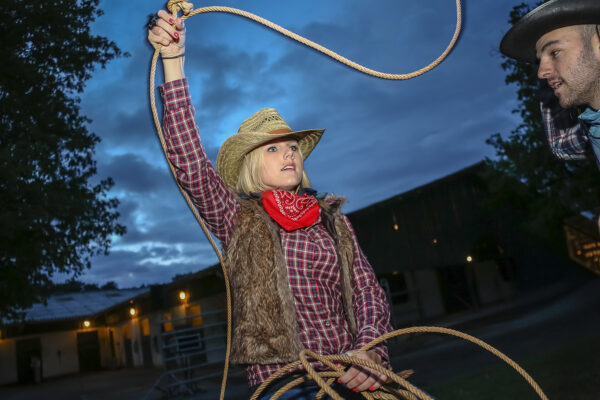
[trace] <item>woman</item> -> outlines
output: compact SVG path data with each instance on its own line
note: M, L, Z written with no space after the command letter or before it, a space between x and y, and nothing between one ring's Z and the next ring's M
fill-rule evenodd
M311 189L302 163L319 141L324 130L293 131L275 109L263 109L244 121L236 134L227 139L219 151L216 171L207 158L201 143L184 72L185 28L181 19L173 20L166 11L160 10L148 33L148 40L155 47L160 45L165 81L160 90L164 105L163 128L170 161L176 168L178 181L188 193L211 231L221 242L232 289L235 321L231 357L232 363L246 364L249 384L253 389L282 366L297 359L299 350L306 348L320 354L349 354L381 364L388 364L387 349L383 344L367 352L355 352L364 345L390 330L388 302L358 244L349 222L340 210L343 200L334 196L323 196ZM377 390L386 377L366 368L352 367L338 380L338 388L345 398L351 398L353 391ZM313 398L318 389L308 385L287 393L289 399Z

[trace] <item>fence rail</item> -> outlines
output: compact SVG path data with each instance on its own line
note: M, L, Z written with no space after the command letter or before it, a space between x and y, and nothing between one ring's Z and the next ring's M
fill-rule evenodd
M160 349L163 365L165 370L150 389L141 400L174 399L192 396L203 391L203 381L216 378L222 374L221 368L223 364L226 345L226 333L225 310L218 310L160 321L163 331L159 336ZM170 330L165 330L167 326Z

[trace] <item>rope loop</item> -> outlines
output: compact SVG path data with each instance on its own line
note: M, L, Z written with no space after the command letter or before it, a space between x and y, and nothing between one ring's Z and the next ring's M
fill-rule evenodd
M396 373L378 364L354 356L340 355L320 355L305 349L299 353L300 360L286 365L267 378L255 391L250 400L256 400L266 388L279 378L301 365L307 374L287 383L272 395L271 399L276 400L288 390L310 380L314 381L320 388L316 400L320 399L325 393L335 400L343 400L343 398L330 387L334 380L342 376L345 372L346 368L355 365L371 369L387 376L387 382L374 392L359 392L366 400L434 400L431 396L405 380L414 373L411 369ZM459 331L446 328L430 326L415 326L394 331L383 335L364 346L358 351L362 352L396 336L418 333L436 333L457 337L475 344L490 352L507 364L520 374L542 400L548 400L546 395L532 377L514 361L500 351L479 339ZM329 371L316 371L310 361L317 361L329 368ZM338 363L345 364L346 367L340 367ZM324 378L329 378L326 382Z
M172 15L176 15L178 11L181 11L183 15L189 15L193 8L193 4L188 2L184 0L169 0L166 7Z
M257 389L251 399L257 399L259 394L272 382L297 366L302 365L309 376L301 377L287 384L272 396L272 400L276 400L287 390L311 379L318 383L321 389L317 396L318 400L326 393L335 400L344 400L330 388L335 378L342 376L345 370L335 365L333 361L343 362L349 366L354 364L373 369L387 376L389 380L398 385L395 389L386 384L374 392L364 392L360 393L368 400L431 400L431 397L405 380L412 372L404 371L397 374L369 361L343 355L321 356L304 349L299 356L300 360L289 364L269 376ZM382 79L401 80L414 78L434 68L442 62L456 44L461 28L461 0L456 0L457 16L456 29L448 47L435 61L420 70L407 74L387 74L367 68L343 57L328 49L256 15L230 7L205 7L194 10L192 4L183 0L168 0L167 8L175 18L180 10L184 19L201 13L218 12L234 14L253 20L320 52L356 70ZM364 346L358 351L364 351L394 336L417 332L430 332L447 334L463 338L485 348L509 364L527 380L542 400L548 400L542 390L525 371L502 353L481 341L460 332L444 328L430 327L413 327L399 330L383 335ZM230 286L225 264L221 254L198 211L192 202L187 192L177 183L179 189L190 209L196 218L221 263L225 284L227 308L227 330L225 362L221 389L220 400L224 399L231 347L231 328L232 312ZM149 92L150 102L153 118L162 149L167 159L167 148L156 108L155 93L155 83L156 65L160 49L159 45L155 50L151 63ZM315 371L309 360L319 361L331 368L331 371ZM176 171L173 165L168 161L172 174L176 178ZM322 378L328 378L327 382Z

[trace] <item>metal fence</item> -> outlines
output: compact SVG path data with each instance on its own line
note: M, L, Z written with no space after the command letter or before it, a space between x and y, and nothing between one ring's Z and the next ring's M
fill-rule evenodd
M226 323L225 318L226 310L217 310L178 318L165 320L161 322L164 331L160 334L160 350L165 371L145 395L142 400L161 399L172 399L189 397L202 392L206 381L221 376L226 346Z

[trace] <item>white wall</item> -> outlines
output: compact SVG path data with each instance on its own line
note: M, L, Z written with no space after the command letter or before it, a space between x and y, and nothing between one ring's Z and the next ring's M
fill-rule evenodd
M0 385L3 385L15 382L17 382L18 378L17 371L16 348L16 344L14 339L0 339Z
M79 366L77 348L77 331L60 331L41 334L21 336L14 338L0 340L0 385L14 383L18 382L16 346L16 341L31 338L40 338L42 369L43 379L79 372Z
M79 372L79 365L77 347L77 331L61 331L48 333L36 336L40 337L42 357L42 364L43 378L48 378L56 376Z
M445 312L444 306L437 274L435 269L419 269L414 271L414 277L419 296L423 318L430 318L439 316L444 314Z
M514 295L514 286L511 282L507 282L502 278L497 264L493 261L487 261L474 264L473 267L475 282L476 282L477 294L481 305L483 305L507 299Z

